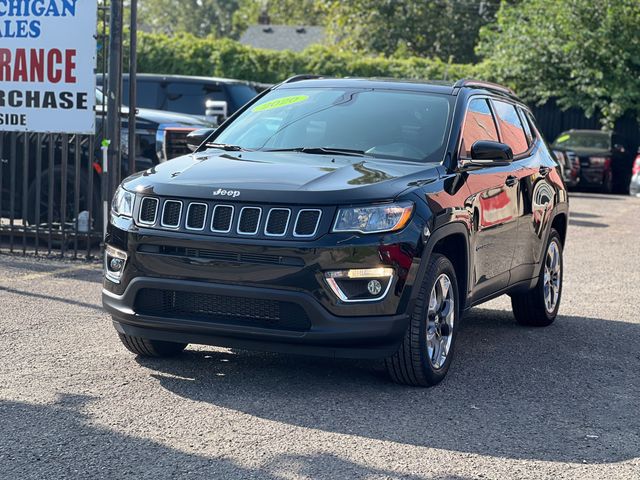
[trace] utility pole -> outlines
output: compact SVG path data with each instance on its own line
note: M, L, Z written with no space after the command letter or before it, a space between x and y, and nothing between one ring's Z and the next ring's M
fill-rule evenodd
M122 52L123 30L123 0L112 0L110 7L109 59L109 66L107 88L107 126L106 130L109 143L107 155L108 168L104 169L108 172L107 187L106 192L103 192L103 198L111 199L120 181L121 167L121 116L122 94Z
M128 129L128 174L131 175L136 172L136 117L137 93L137 83L136 79L137 75L137 0L130 0L130 52L129 75L129 106Z

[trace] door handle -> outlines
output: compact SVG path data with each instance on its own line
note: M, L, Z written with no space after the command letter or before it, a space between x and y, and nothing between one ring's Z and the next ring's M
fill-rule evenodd
M506 186L511 187L515 186L518 182L518 177L511 175L509 175L506 180L505 182Z
M551 170L551 168L546 166L541 166L539 170L540 175L544 177L548 175Z

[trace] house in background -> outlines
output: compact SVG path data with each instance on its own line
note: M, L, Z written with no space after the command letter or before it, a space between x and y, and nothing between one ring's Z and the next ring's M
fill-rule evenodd
M262 14L259 20L259 24L249 26L239 40L242 44L258 48L281 51L284 50L289 50L297 52L301 51L313 44L323 43L325 39L325 28L320 26L301 26L279 25L271 24L268 15Z

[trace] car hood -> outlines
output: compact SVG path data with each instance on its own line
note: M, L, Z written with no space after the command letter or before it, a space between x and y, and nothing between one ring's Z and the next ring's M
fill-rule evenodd
M159 195L207 199L221 198L239 201L305 204L331 204L392 199L413 185L438 178L437 165L384 160L361 157L320 155L286 152L234 152L208 151L176 158L128 178L123 184L127 190ZM234 197L213 193L220 190L240 192Z

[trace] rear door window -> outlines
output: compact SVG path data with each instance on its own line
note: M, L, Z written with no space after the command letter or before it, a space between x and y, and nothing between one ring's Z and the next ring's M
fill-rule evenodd
M494 119L487 100L483 98L475 98L469 102L465 116L462 134L462 139L460 149L460 156L466 158L471 158L471 146L477 141L481 140L498 141L498 136Z
M522 154L527 151L529 146L525 132L514 105L504 102L496 100L492 100L498 122L501 141L511 147L514 155Z

